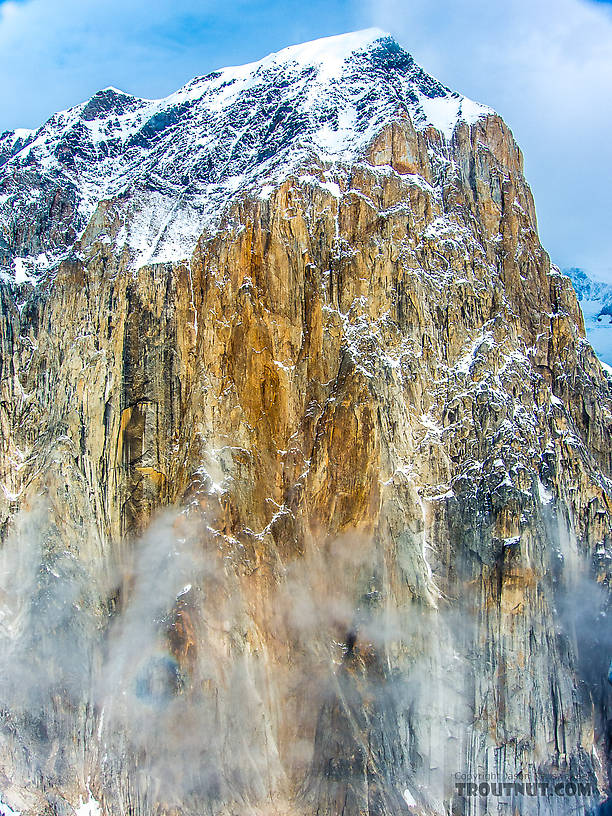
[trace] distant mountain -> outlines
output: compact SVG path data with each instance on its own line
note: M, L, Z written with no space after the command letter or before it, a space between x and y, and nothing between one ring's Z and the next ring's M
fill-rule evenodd
M565 274L570 278L577 295L583 314L588 339L599 358L608 365L612 367L612 285L602 282L592 280L583 270L576 268L564 269Z

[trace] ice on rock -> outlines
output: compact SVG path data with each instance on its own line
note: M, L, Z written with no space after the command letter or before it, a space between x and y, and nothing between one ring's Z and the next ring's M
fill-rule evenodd
M14 131L0 135L0 226L9 239L0 245L0 273L18 282L35 279L65 258L102 202L112 202L120 227L114 243L129 250L131 265L188 259L201 235L214 232L229 204L246 191L265 200L277 185L293 174L307 173L313 162L330 166L360 162L373 139L395 116L408 114L419 130L433 126L449 140L458 122L470 123L493 112L447 88L424 72L390 36L375 28L288 47L251 64L223 69L195 79L169 97L155 100L140 99L109 86L71 109L57 113L37 131ZM44 224L32 234L14 228L16 213L21 224L38 224L44 211L54 206L62 210L64 220L60 236ZM329 181L327 191L340 196L339 187Z
M75 809L76 816L100 816L101 810L99 803L90 795L88 801L84 802Z

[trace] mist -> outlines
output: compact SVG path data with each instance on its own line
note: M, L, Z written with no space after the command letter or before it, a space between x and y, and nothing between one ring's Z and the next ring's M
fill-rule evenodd
M82 563L76 554L64 550L44 502L18 516L0 552L0 712L4 741L0 752L13 751L12 762L27 779L45 789L45 779L89 793L103 806L106 800L151 812L161 806L196 813L208 801L212 813L231 802L259 802L272 794L290 797L286 779L287 768L303 779L303 802L334 802L340 791L358 808L364 776L385 781L379 793L385 806L402 813L408 800L435 809L435 792L448 790L451 769L445 762L430 772L430 791L412 784L420 759L404 748L426 739L428 719L447 720L448 740L459 745L480 713L473 708L473 686L480 659L476 652L480 597L476 588L434 610L418 602L398 606L383 589L380 556L370 537L353 533L333 540L309 540L303 553L287 563L275 562L250 584L202 513L169 509L155 517L142 538L116 549L123 554L120 563ZM567 541L558 543L566 562L552 582L550 600L557 607L559 654L574 666L583 706L596 699L604 712L610 710L607 669L612 653L608 587L594 583L593 570ZM611 732L605 714L597 726L608 745ZM447 748L433 743L434 754Z

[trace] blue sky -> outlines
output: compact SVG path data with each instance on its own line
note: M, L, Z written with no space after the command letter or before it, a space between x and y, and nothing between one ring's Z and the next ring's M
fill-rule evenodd
M0 0L0 131L16 127L36 127L55 111L77 103L109 84L144 97L159 97L174 91L192 77L225 65L252 61L289 44L374 25L389 31L430 72L448 85L497 109L509 123L525 155L526 175L534 190L543 244L561 266L577 265L612 282L612 3L599 0L449 0L323 0L279 2L227 0Z

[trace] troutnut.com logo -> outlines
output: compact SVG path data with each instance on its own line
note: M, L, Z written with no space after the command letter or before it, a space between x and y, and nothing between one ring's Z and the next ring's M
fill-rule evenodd
M455 774L455 791L459 797L512 797L520 796L543 797L575 797L579 796L588 797L595 796L598 792L595 784L589 780L571 778L542 781L508 780L497 780L483 779L479 780L469 779L467 774ZM457 780L462 777L462 781Z

